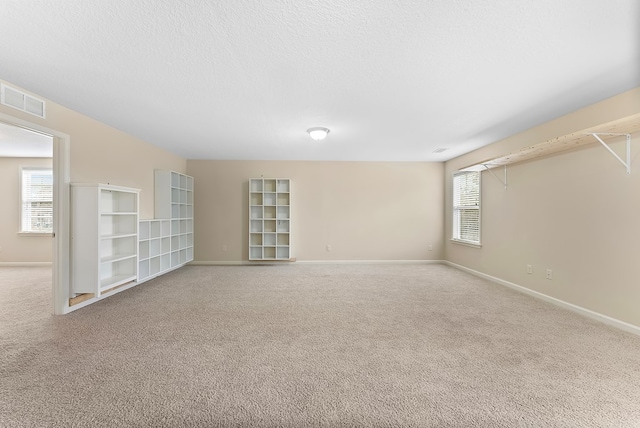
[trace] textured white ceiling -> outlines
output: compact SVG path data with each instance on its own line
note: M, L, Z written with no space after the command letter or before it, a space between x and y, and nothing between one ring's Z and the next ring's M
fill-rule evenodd
M360 0L301 1L297 0L109 0L0 0L0 78L190 159L365 160L446 160L582 107L640 85L639 0L412 0L375 2ZM304 132L315 125L331 128L329 138L316 143ZM448 149L440 154L431 153L438 148Z

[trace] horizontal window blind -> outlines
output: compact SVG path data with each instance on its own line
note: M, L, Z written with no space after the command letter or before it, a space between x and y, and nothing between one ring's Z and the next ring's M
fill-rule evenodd
M51 233L53 228L53 177L51 169L43 168L22 168L22 190L21 194L22 198L21 205L22 209L21 228L21 232L30 232Z
M463 172L454 174L453 181L453 239L474 244L480 244L480 172Z

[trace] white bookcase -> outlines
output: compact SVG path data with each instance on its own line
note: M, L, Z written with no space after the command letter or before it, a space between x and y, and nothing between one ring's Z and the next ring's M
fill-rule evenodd
M291 250L290 224L291 218L291 179L279 178L254 178L249 180L249 260L288 260L292 259Z
M194 182L193 177L172 171L155 170L155 219L169 220L169 246L170 250L168 259L169 269L177 268L193 260L194 230L193 214L194 190Z
M84 184L72 183L71 188L71 251L72 289L75 294L91 293L99 297L119 286L136 280L138 275L138 219L139 189L135 189L103 184Z

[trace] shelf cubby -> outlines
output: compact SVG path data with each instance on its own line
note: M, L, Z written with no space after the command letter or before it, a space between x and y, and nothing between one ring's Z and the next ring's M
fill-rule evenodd
M277 192L289 192L290 190L290 180L288 179L278 179L277 182Z
M278 233L277 236L277 245L280 246L288 246L290 245L289 234L287 233Z
M267 206L276 205L276 193L265 193L263 194L263 198L264 202L263 205Z
M288 220L278 220L277 225L277 232L290 232L289 227L290 225Z
M163 237L161 241L161 252L162 254L169 253L171 250L171 238L169 237Z
M262 244L262 233L250 233L250 245L253 246L261 246Z
M171 269L180 265L179 252L179 250L177 250L171 252Z
M274 220L265 220L263 225L264 231L265 232L276 232L276 221Z
M290 215L290 211L289 206L278 206L277 209L276 218L279 219L289 219Z
M263 205L263 200L262 193L258 193L252 192L250 195L250 205Z
M264 212L263 214L265 219L271 219L276 218L276 207L274 206L265 206L264 208Z
M145 241L141 241L139 244L139 259L143 260L144 259L148 259L149 257L149 242L150 241L146 240Z
M276 244L276 234L274 233L267 233L263 234L263 245L268 246L275 246Z
M147 259L143 260L139 260L138 275L141 277L148 277L150 274L150 261Z
M124 194L120 191L107 188L102 188L100 191L100 213L137 213L137 195L131 194Z
M277 205L286 205L286 206L290 205L290 198L289 193L278 193L277 196Z
M290 259L290 252L289 254L290 249L289 246L285 246L281 247L280 246L276 248L276 258L279 259Z
M137 214L117 215L119 214L100 214L100 236L104 237L137 234Z
M139 239L141 240L145 240L150 238L150 226L149 221L140 221L139 224L138 229Z
M157 239L153 239L149 241L149 257L155 257L160 255L161 253L161 239L159 238Z
M171 258L170 253L166 253L161 256L161 272L166 271L171 268Z
M150 259L150 272L149 270L150 275L156 275L161 272L161 258L162 257L158 256Z
M251 179L250 182L250 192L262 192L263 190L263 180L261 179Z
M276 257L276 247L269 247L265 246L264 248L263 246L263 255L264 259L275 259Z
M261 206L251 206L250 209L250 218L253 219L262 219L263 217L263 207Z
M263 247L261 246L250 246L249 251L249 258L253 260L258 260L263 258L263 251L262 253Z

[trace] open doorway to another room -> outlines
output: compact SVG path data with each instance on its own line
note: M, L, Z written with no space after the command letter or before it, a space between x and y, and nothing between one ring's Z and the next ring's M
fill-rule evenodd
M0 216L3 220L0 224L0 264L5 265L51 265L53 260L53 251L51 239L53 231L53 137L7 124L0 123L0 187L3 195L0 207Z
M3 220L0 224L0 266L3 270L2 281L2 295L4 299L15 300L26 293L39 296L44 300L40 307L45 308L50 305L53 270L53 148L53 137L42 133L0 122L0 192L2 199L0 206L0 216ZM36 283L30 280L36 277L42 279Z
M68 213L69 153L69 136L11 116L0 114L0 194L2 198L0 209L0 268L18 267L28 274L30 268L41 279L43 270L48 270L47 292L40 295L47 296L45 307L53 308L53 313L60 314L68 312L68 273L69 269L68 252ZM25 291L18 287L17 292L29 293L29 280L25 278Z

